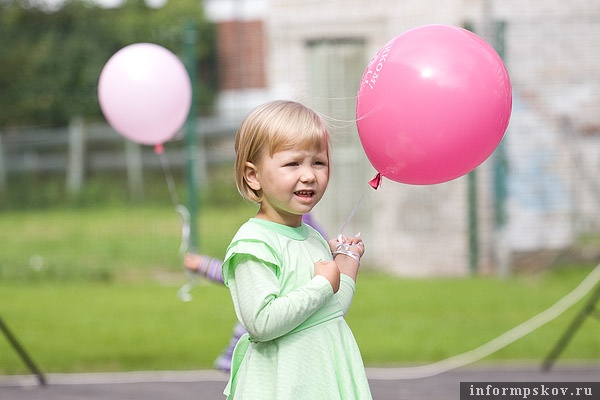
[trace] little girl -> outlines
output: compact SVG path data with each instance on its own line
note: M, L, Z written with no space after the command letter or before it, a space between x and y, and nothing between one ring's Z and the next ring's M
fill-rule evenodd
M192 253L188 252L184 258L184 266L188 272L204 277L213 282L224 284L222 272L222 260L203 254ZM221 354L217 357L214 363L215 368L229 373L231 368L231 360L235 346L241 337L246 331L238 321L234 327L228 344ZM303 222L317 230L323 237L327 237L324 231L310 214L303 215Z
M360 259L364 251L362 240L356 237L342 238L327 243L317 231L302 222L302 216L310 212L323 196L329 180L329 132L322 118L310 108L291 101L274 101L258 107L243 121L236 138L236 183L241 196L259 205L257 214L239 229L227 250L223 266L223 280L230 290L236 315L248 332L241 337L234 351L230 379L224 393L230 399L293 400L372 399L358 346L344 318L352 301Z

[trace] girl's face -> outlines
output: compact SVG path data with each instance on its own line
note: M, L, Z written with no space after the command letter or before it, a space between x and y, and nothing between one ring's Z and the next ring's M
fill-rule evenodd
M264 154L256 165L251 163L246 163L245 176L248 183L252 189L262 191L262 200L257 217L294 227L300 226L303 215L311 211L314 206L320 201L328 184L329 176L329 161L327 149L327 144L321 146L321 150L316 149L290 149L277 152L272 155Z

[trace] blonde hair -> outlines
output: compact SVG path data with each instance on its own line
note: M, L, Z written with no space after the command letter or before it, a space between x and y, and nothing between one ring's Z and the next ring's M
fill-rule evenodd
M273 156L276 152L298 147L302 149L321 149L325 140L328 158L330 138L328 128L323 118L316 112L310 108L297 102L282 100L277 100L262 105L256 108L245 118L237 132L235 143L236 160L235 165L236 183L238 190L243 197L251 202L258 203L262 202L262 192L253 190L247 183L244 176L245 167L247 162L257 165L263 155Z

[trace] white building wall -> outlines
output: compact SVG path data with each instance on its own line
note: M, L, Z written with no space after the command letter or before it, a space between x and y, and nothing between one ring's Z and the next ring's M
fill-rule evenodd
M354 127L343 132L335 132L332 179L328 193L316 211L317 216L332 234L337 234L364 193L364 198L344 233L351 234L361 231L369 245L364 263L405 275L422 276L435 274L456 275L466 274L468 267L468 223L465 206L467 191L464 180L428 187L407 186L386 180L378 191L374 191L365 183L377 173L365 158ZM477 13L472 8L478 2L448 1L437 7L432 7L431 3L418 1L391 2L382 0L365 1L306 1L274 0L270 2L268 26L271 53L269 65L274 66L269 75L271 84L282 96L312 102L307 91L306 41L322 38L362 38L366 44L362 70L381 47L394 36L419 25L437 23L461 25L465 22L464 13ZM360 77L354 82L353 95L357 92ZM346 125L354 121L343 121Z
M327 0L263 0L259 8L264 14L268 47L268 87L255 103L271 98L290 98L329 110L344 95L331 94L331 99L314 98L311 94L308 42L321 39L362 39L364 43L363 71L371 57L391 38L411 28L427 24L448 24L460 26L469 21L477 33L491 42L493 21L505 21L505 60L513 85L515 107L505 141L508 163L507 225L500 231L494 225L492 159L477 168L479 235L479 266L482 271L493 271L512 252L568 247L582 231L600 227L600 214L596 206L600 200L597 149L600 132L600 57L600 7L597 0L455 0L442 1L404 0ZM418 187L388 181L377 191L366 188L366 182L376 173L366 159L358 141L352 114L331 115L334 129L334 166L329 192L316 210L317 216L331 235L336 234L363 194L364 200L344 233L362 232L367 243L366 264L408 276L463 275L469 272L469 241L467 182L465 177L440 185ZM230 0L234 4L255 3L249 0ZM350 93L357 93L358 77Z

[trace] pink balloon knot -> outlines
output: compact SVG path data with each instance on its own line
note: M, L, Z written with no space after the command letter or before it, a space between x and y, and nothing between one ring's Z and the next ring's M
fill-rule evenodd
M382 176L381 173L378 173L373 179L369 181L369 184L373 189L377 190L381 185L382 180Z
M156 144L155 147L155 153L157 154L161 154L165 151L164 150L163 144Z

